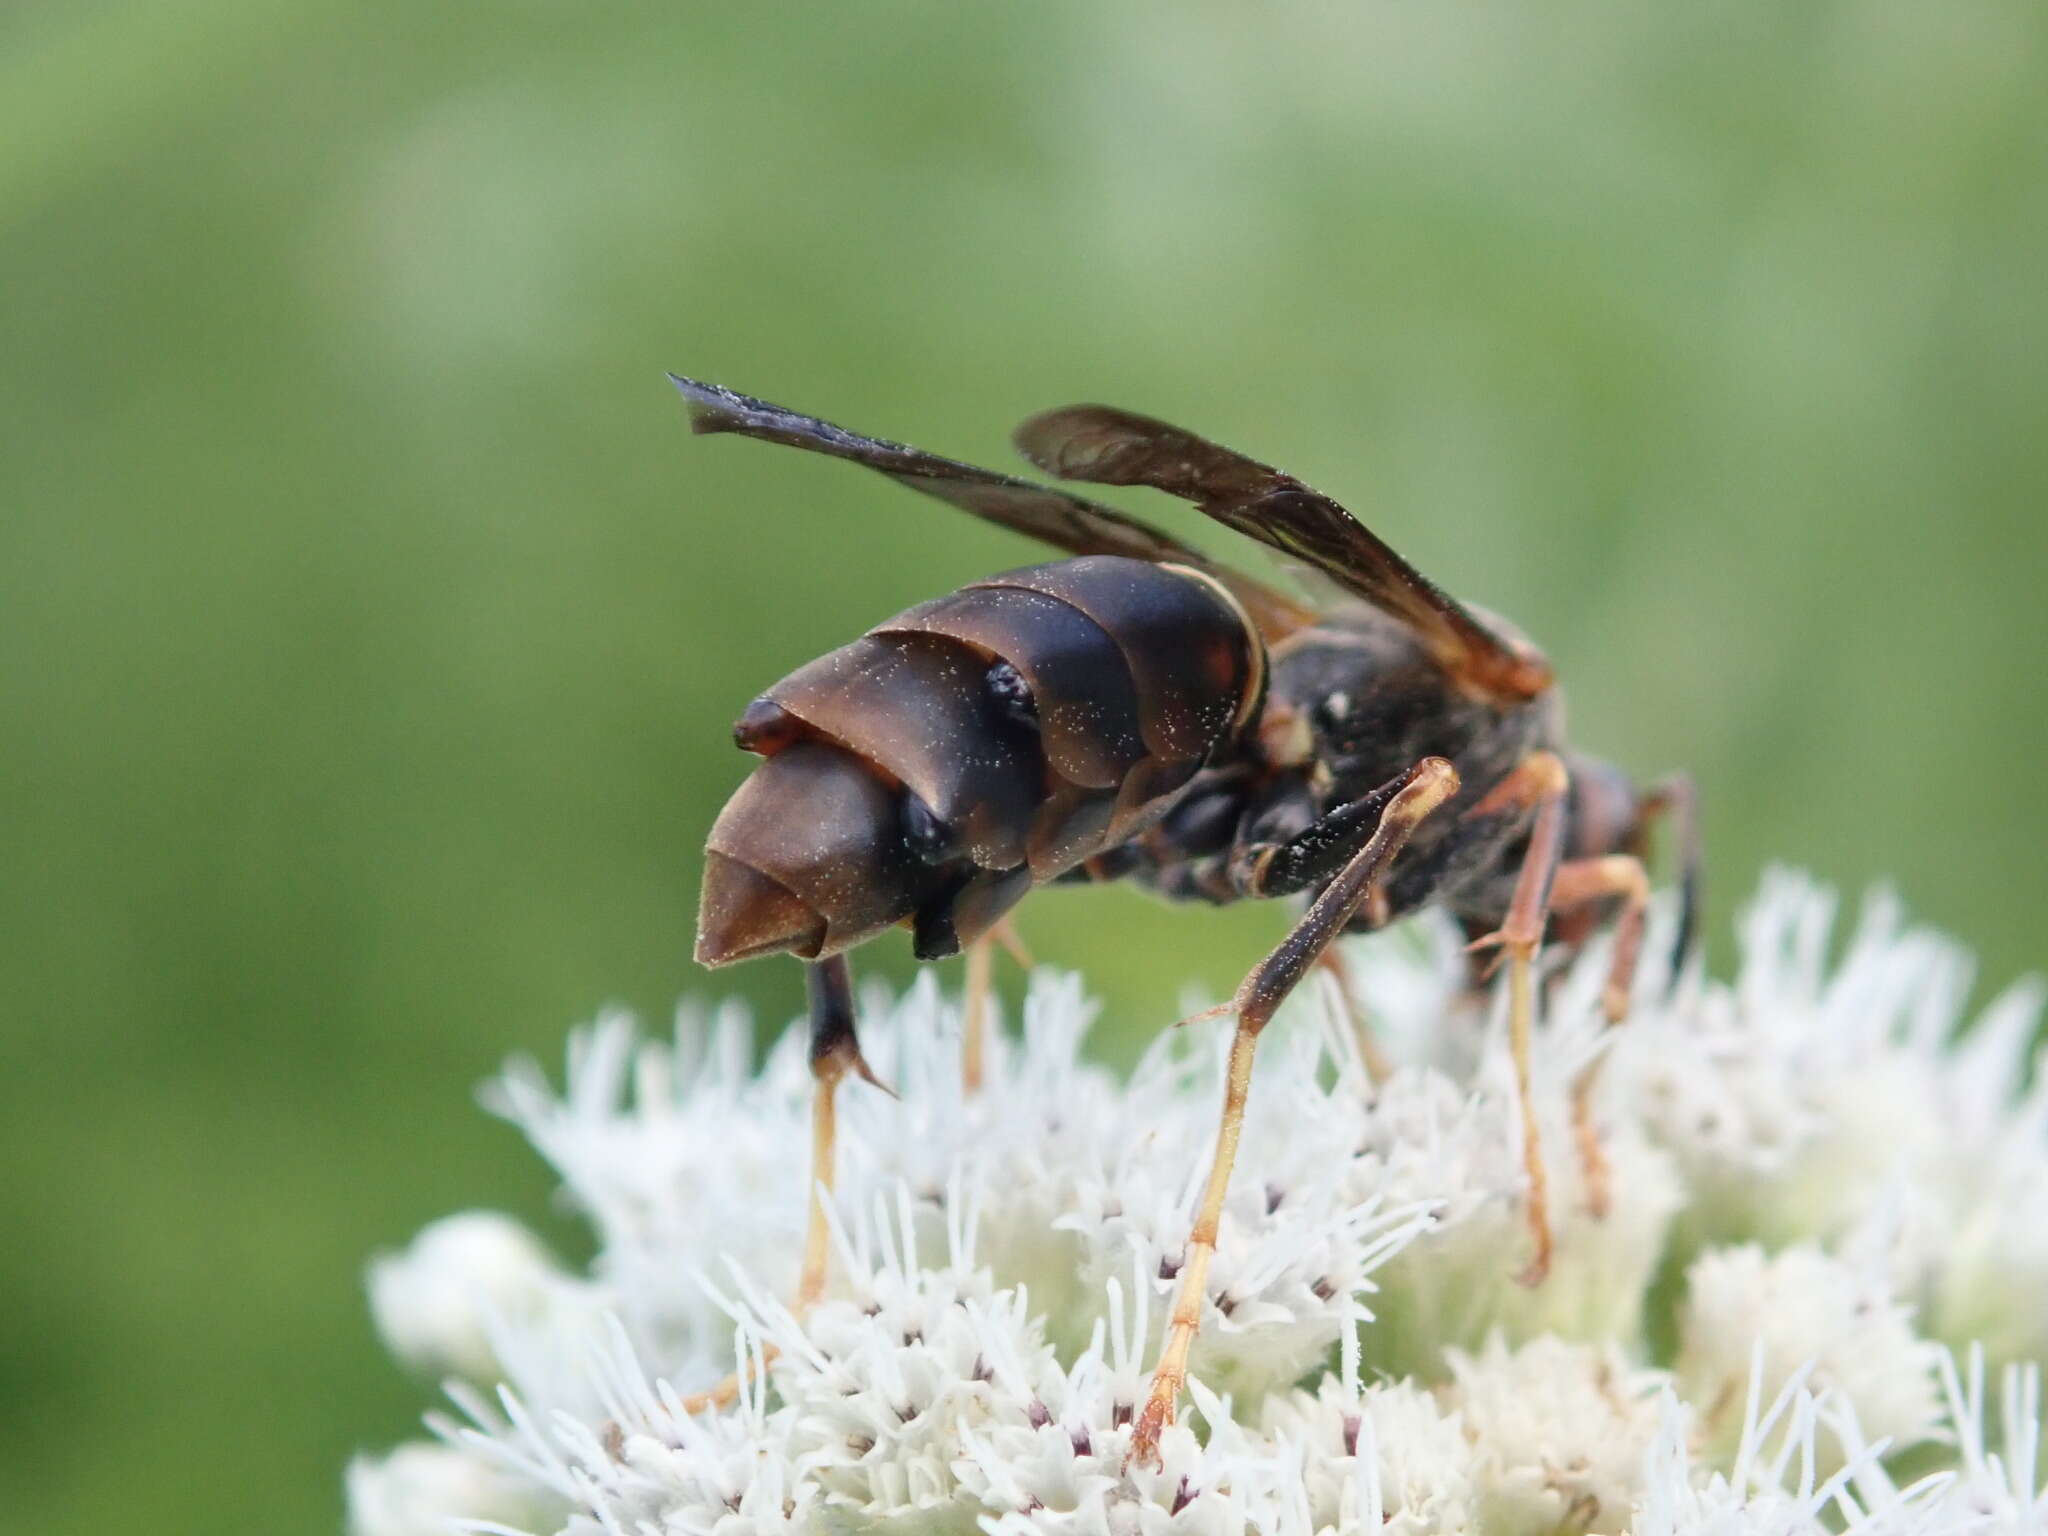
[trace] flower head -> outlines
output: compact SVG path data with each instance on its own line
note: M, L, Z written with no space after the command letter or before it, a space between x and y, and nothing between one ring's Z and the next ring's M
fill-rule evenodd
M790 1307L802 1244L810 1077L794 1030L752 1065L750 1026L736 1010L684 1011L667 1043L612 1015L573 1038L565 1086L516 1063L486 1095L546 1155L598 1238L589 1272L571 1275L501 1217L454 1217L372 1272L378 1325L403 1359L450 1374L454 1415L429 1420L438 1438L350 1470L351 1520L364 1536L432 1527L643 1536L668 1532L1339 1533L1646 1536L2042 1530L2035 1362L2048 1352L2048 1223L2013 1219L2048 1199L2048 1098L2024 1082L2036 995L2016 991L1959 1034L1960 959L1877 900L1839 964L1825 964L1831 897L1778 874L1745 918L1743 967L1732 987L1643 968L1631 1022L1603 1029L1599 944L1551 980L1534 1087L1559 1248L1548 1280L1524 1286L1526 1176L1499 1013L1465 996L1455 934L1421 923L1351 945L1372 1028L1398 1069L1374 1082L1334 990L1307 986L1266 1036L1204 1302L1186 1409L1153 1468L1124 1465L1216 1124L1224 1041L1197 1028L1164 1032L1124 1079L1082 1054L1093 1009L1072 976L1034 975L1015 1034L992 1041L980 1093L960 1092L958 1010L929 973L900 1000L871 990L861 1013L867 1055L902 1096L843 1092L830 1288L801 1318ZM1604 1055L1592 1117L1613 1174L1607 1212L1590 1210L1570 1119L1573 1081ZM694 1414L684 1402L740 1364L744 1384L730 1408ZM1964 1381L1942 1347L1982 1340Z

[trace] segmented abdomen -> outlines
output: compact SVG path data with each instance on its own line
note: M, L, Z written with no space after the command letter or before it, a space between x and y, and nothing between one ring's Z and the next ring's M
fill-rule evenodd
M1198 769L1252 721L1264 689L1264 650L1247 618L1221 586L1193 570L1096 555L1004 573L908 610L784 679L756 701L735 729L740 745L770 757L722 814L707 846L792 892L823 919L827 949L841 948L891 922L914 917L918 954L947 954L987 930L1026 890L1137 834L1163 814ZM788 777L795 791L803 775L773 771L777 754L801 743L803 760L826 748L849 754L893 797L895 843L879 826L833 839L803 819L846 810L794 803L763 781ZM825 844L868 847L864 859L841 858L825 879L815 849Z

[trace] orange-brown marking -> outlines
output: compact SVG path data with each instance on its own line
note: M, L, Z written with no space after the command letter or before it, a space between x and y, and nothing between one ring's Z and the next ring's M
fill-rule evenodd
M1551 890L1550 909L1560 912L1615 897L1624 902L1615 934L1613 953L1602 996L1603 1010L1609 1028L1626 1021L1642 939L1649 896L1649 878L1641 860L1631 855L1613 855L1565 862L1559 867ZM1589 1209L1596 1218L1604 1218L1611 1205L1611 1170L1593 1123L1591 1101L1604 1057L1597 1057L1578 1074L1571 1091L1571 1121L1586 1184Z
M1529 846L1503 927L1471 944L1472 951L1499 946L1508 959L1510 1041L1522 1127L1523 1157L1528 1180L1527 1214L1535 1252L1518 1278L1526 1285L1540 1284L1550 1269L1554 1244L1548 1210L1548 1187L1531 1087L1530 1053L1534 1013L1533 963L1542 940L1552 884L1562 847L1564 799L1569 781L1562 761L1550 752L1538 752L1527 758L1465 815L1472 817L1530 805L1537 809Z

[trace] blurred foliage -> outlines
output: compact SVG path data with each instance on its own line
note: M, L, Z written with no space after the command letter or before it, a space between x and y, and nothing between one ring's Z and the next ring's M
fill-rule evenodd
M510 1051L557 1053L566 1027L616 996L654 1015L709 985L687 960L702 832L742 770L726 725L755 689L894 609L1035 552L853 471L733 441L691 441L661 370L675 367L959 455L1005 464L1008 425L1046 404L1100 398L1189 422L1339 493L1445 584L1515 616L1563 665L1579 740L1646 774L1690 764L1705 786L1718 934L1765 859L1803 862L1852 889L1882 876L1979 948L1992 981L2038 963L2048 418L2048 12L2029 0L1808 5L755 7L19 1L0 17L0 985L6 1009L0 1505L23 1531L332 1529L346 1453L410 1433L422 1394L379 1355L358 1292L365 1255L470 1202L546 1215L546 1178L468 1093ZM1086 970L1112 1003L1104 1050L1126 1056L1194 978L1222 990L1282 927L1278 910L1173 911L1120 891L1040 897L1025 912L1039 954ZM781 1019L798 1004L795 967L763 964L719 978Z

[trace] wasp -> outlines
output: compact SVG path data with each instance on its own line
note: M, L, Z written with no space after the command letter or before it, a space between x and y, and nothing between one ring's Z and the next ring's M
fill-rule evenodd
M1183 1388L1261 1029L1343 933L1376 929L1427 906L1449 909L1479 954L1505 964L1533 1251L1521 1278L1538 1283L1552 1256L1546 1185L1528 1085L1536 958L1554 914L1561 943L1576 946L1610 918L1616 931L1603 1005L1610 1024L1625 1017L1645 922L1647 828L1659 812L1678 812L1684 853L1680 961L1692 945L1699 870L1688 780L1638 787L1623 771L1567 748L1553 665L1507 621L1449 597L1335 501L1285 473L1165 422L1099 404L1064 407L1029 418L1013 439L1026 460L1058 480L1160 489L1301 567L1328 594L1313 604L1218 562L1148 522L1065 491L852 432L723 388L675 376L697 433L733 433L860 464L953 507L1042 541L1066 557L993 576L900 613L766 689L738 719L735 742L761 759L715 821L708 838L695 957L709 967L785 952L805 963L815 1079L811 1216L797 1309L824 1293L827 1249L822 1193L833 1185L833 1096L848 1072L873 1081L858 1047L847 952L888 929L906 926L920 960L969 951L967 1078L974 1084L989 944L1007 936L1006 913L1039 885L1127 880L1169 898L1214 903L1302 895L1307 909L1220 1011L1235 1017L1216 1152L1191 1228L1161 1356L1133 1436L1131 1459L1151 1462ZM1596 1213L1605 1203L1606 1173L1586 1102L1590 1072L1574 1087L1573 1122Z

